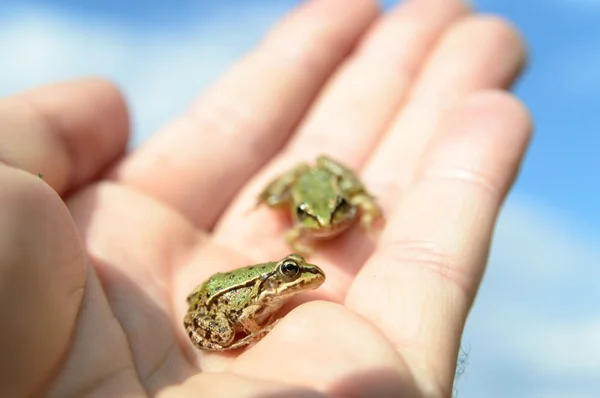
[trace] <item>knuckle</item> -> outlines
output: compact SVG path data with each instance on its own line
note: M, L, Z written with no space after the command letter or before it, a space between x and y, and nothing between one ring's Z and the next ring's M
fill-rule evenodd
M297 74L310 80L315 76L324 77L331 66L332 60L341 58L346 52L347 45L341 37L330 32L324 28L319 30L315 31L314 35L307 36L306 38L298 38L294 46L290 46L289 39L281 35L274 35L267 37L257 51L262 53L266 59L270 59L272 63L292 71ZM315 44L314 37L320 37L316 46Z
M411 266L418 267L419 270L426 272L437 278L444 284L450 284L456 287L469 297L473 297L475 288L472 279L469 274L465 272L463 265L456 254L452 254L442 248L442 246L437 242L429 240L395 239L389 241L385 244L388 257L402 266Z
M456 167L454 168L446 168L442 170L437 169L427 170L424 175L425 178L436 180L449 180L463 184L472 186L477 192L485 192L497 200L502 200L504 190L500 185L500 183L490 176L480 170L461 167Z
M241 102L234 99L230 99L217 95L211 98L192 110L188 115L188 122L194 125L194 131L206 131L224 137L230 137L235 140L245 137L250 137L254 135L249 133L263 128L256 117L254 117L250 109L243 106Z

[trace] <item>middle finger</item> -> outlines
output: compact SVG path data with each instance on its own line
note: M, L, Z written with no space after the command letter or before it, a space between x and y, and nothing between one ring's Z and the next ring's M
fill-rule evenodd
M247 212L255 203L258 192L274 177L301 161L313 162L318 153L327 153L355 170L364 163L400 106L429 51L443 31L457 18L468 11L463 1L413 1L398 7L376 23L359 46L357 51L343 66L329 83L295 136L286 149L257 176L241 194L215 230L215 237L220 243L232 247L257 260L285 255L290 251L283 239L286 229L291 226L268 209L260 209L254 212Z

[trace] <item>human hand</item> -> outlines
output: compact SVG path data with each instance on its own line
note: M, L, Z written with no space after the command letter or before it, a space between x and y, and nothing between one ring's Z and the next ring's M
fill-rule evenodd
M309 2L284 20L255 51L249 54L182 116L152 137L142 148L124 156L128 127L126 108L118 91L105 81L87 80L44 87L0 102L0 161L8 165L0 167L0 316L2 320L0 395L97 396L162 396L253 397L325 395L439 397L450 396L462 330L482 276L497 212L515 176L532 128L525 107L503 90L513 82L524 61L525 49L512 28L496 18L469 15L468 7L456 0L414 0L380 17L373 0L322 0ZM328 281L316 291L299 297L317 299L295 307L261 342L240 354L205 353L192 347L181 325L190 289L217 271L281 258L290 251L282 239L290 223L265 207L248 214L257 194L269 179L301 160L311 161L325 152L356 170L384 208L388 223L374 243L356 228L321 247L309 260L324 269Z

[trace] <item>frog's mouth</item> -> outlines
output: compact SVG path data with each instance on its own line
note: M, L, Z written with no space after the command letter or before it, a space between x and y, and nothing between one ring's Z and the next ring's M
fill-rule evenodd
M325 239L334 237L340 234L350 228L354 224L354 220L350 221L336 224L332 224L325 226L320 225L316 228L311 228L306 231L308 236L318 239Z

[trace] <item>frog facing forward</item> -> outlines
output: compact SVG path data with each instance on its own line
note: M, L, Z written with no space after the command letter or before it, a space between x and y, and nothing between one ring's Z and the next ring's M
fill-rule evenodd
M187 297L189 307L183 321L185 329L192 343L199 349L210 351L219 351L232 350L259 341L272 329L280 319L276 319L277 312L288 299L302 292L318 288L325 280L325 274L318 266L306 263L302 255L292 254L277 262L270 262L244 267L228 272L215 274L205 282L194 289Z
M369 231L375 220L381 216L381 209L376 203L374 198L366 189L356 174L338 162L325 155L317 156L315 167L302 163L270 182L258 197L258 205L264 204L273 208L290 208L294 226L286 235L286 241L295 251L305 254L310 254L313 250L300 242L305 238L322 239L334 237L348 229L358 218L363 229Z

